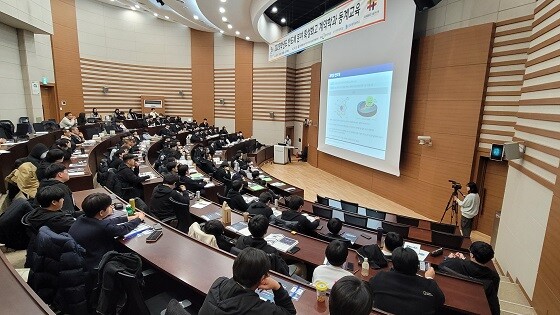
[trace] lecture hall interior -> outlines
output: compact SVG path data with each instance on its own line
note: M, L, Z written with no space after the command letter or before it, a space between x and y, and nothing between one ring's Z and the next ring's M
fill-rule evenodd
M281 199L269 203L278 219L271 218L268 233L295 241L297 246L279 254L298 275L270 272L289 292L298 314L329 314L329 302L318 302L319 287L311 279L315 268L327 263L325 252L329 243L327 223L337 217L343 224L341 235L349 245L347 264L357 278L366 281L384 271L370 268L369 276L361 275L362 247L383 242L388 231L399 231L407 244L435 268L456 251L468 256L471 243L482 241L492 245L494 257L486 266L500 274L498 295L500 314L560 314L560 252L556 247L560 239L560 0L0 0L0 137L8 141L0 146L0 233L2 248L0 314L35 314L74 313L61 307L60 295L48 300L36 287L26 250L29 245L11 246L3 239L40 239L20 213L15 221L7 211L19 199L35 196L39 182L31 196L12 178L24 175L16 160L30 157L37 143L53 149L68 132L61 127L70 118L83 142L61 163L69 169L65 185L70 188L77 211L91 192L107 193L115 204L127 206L131 191L101 182L101 178L121 178L103 167L127 137L139 140L135 160L140 171L136 209L145 206L147 231L161 223L163 236L152 244L145 241L146 231L113 241L119 252L136 253L146 274L138 302L152 311L154 297L169 291L192 304L185 309L196 315L217 277L231 277L235 253L215 244L209 245L192 233L192 221L204 235L205 222L217 217L225 226L224 238L233 244L242 232L233 225L249 219L229 202L235 175L222 181L216 175L223 161L231 161L231 168L245 183L242 190L244 200L251 205L264 190ZM165 163L189 164L188 175L204 183L202 190L184 191L190 199L189 227L183 228L180 216L160 220L150 213L150 202L167 182ZM483 282L436 270L435 280L446 297L441 314L491 314ZM293 196L303 197L302 213L319 224L309 237L283 219ZM470 182L476 183L479 201L478 213L471 221L472 235L464 237L462 210ZM163 152L174 148L185 153L175 162L163 162ZM208 171L197 159L208 159L212 170ZM372 308L373 314L385 314L382 309ZM37 200L27 202L30 212ZM444 255L431 254L441 247Z

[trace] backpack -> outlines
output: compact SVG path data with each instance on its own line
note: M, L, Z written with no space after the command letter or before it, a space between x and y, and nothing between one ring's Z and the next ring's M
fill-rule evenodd
M99 164L97 171L97 181L100 185L105 186L107 186L107 182L109 175L109 171L108 163L106 159L102 159L100 163Z
M388 266L388 262L383 253L377 244L372 244L370 245L366 245L362 247L357 250L358 254L362 257L368 258L370 265L375 269L379 269L384 268Z

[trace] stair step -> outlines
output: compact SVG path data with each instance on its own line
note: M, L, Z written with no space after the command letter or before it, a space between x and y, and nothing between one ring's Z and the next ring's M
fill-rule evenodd
M525 296L518 285L514 283L501 281L498 293L498 298L502 301L506 301L529 307L531 307Z
M509 277L500 275L499 278L500 276L500 281L503 282L513 283L510 279Z
M535 310L531 307L515 303L510 302L508 301L500 300L500 306L501 314L509 314L530 315L535 315L537 314Z

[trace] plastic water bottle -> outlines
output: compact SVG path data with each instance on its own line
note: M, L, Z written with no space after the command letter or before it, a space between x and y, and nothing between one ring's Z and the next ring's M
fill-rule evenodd
M368 258L364 258L362 265L361 275L365 277L369 276L369 265Z

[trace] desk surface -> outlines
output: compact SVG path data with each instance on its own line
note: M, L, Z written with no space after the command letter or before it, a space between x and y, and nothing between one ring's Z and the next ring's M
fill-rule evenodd
M0 252L0 282L3 288L2 293L0 295L0 303L3 314L46 314L53 315L55 314L27 284L14 269L3 253Z

